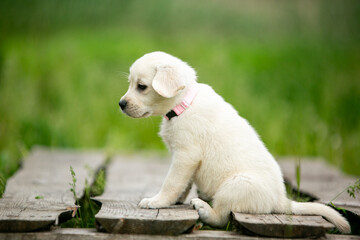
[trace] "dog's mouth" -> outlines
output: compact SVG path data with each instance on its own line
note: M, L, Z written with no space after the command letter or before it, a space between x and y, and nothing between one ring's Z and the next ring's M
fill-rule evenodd
M123 111L124 113L130 117L135 118L146 118L150 116L151 116L151 112L145 112L144 114L140 115L134 115L130 114L126 111Z
M152 114L150 112L146 112L139 118L145 118L150 116Z

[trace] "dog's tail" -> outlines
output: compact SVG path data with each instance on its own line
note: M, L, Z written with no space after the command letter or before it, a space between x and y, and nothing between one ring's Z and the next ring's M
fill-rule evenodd
M335 225L341 232L345 233L349 233L351 232L351 228L347 220L339 213L335 210L330 207L320 203L304 202L299 202L291 201L291 209L293 214L300 215L320 215L324 217L329 221Z

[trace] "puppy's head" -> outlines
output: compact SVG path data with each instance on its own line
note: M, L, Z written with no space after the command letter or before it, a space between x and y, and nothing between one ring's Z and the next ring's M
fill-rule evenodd
M154 52L147 54L135 61L130 68L129 81L129 88L125 95L120 100L119 104L122 111L131 117L139 118L157 115L165 115L170 109L174 107L188 86L196 80L196 73L191 67L181 60L163 52Z

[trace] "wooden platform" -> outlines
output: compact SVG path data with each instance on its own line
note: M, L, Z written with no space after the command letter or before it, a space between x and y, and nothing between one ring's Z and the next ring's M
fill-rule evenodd
M69 168L73 167L77 177L76 190L78 196L83 195L85 178L90 182L94 180L87 169L98 170L105 162L105 156L99 152L89 151L83 152L63 150L51 150L43 148L35 148L25 160L23 166L8 182L4 196L0 201L0 239L133 239L185 239L189 238L198 239L261 239L261 237L247 236L245 234L273 237L317 237L331 239L360 239L355 236L334 235L324 234L334 226L319 216L259 215L252 215L237 213L233 213L233 224L238 232L210 231L197 231L194 227L198 219L198 213L188 205L190 199L196 196L196 189L193 188L184 205L178 205L165 209L141 209L136 206L143 197L150 197L156 194L160 188L169 166L169 160L155 157L116 156L107 167L105 193L93 199L102 203L101 209L96 216L98 229L63 229L56 227L59 223L70 219L76 208L75 201L68 184L72 181ZM301 190L309 193L315 197L321 202L327 203L330 196L335 196L347 186L355 181L354 177L345 176L322 161L302 161ZM293 159L286 159L280 162L285 177L295 186L295 164ZM360 205L358 199L348 199L346 193L333 202L359 213Z

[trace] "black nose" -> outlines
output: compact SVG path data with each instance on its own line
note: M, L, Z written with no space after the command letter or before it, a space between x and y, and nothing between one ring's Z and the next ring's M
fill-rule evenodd
M119 103L120 108L123 110L126 108L127 103L128 102L124 100L120 100Z

